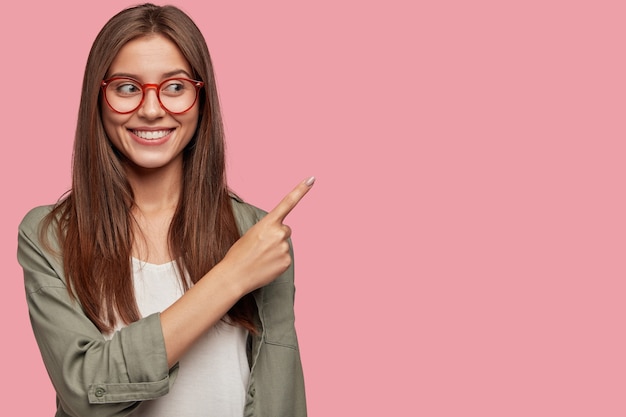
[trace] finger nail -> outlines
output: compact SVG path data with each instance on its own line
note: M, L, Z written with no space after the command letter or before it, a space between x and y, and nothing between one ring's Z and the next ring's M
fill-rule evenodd
M315 177L313 176L312 176L306 180L305 183L307 186L311 186L313 185L315 181Z

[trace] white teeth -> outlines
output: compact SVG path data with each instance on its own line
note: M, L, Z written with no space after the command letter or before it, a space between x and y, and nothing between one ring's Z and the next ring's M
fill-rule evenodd
M151 140L158 139L162 138L169 134L172 130L151 131L147 131L133 130L133 133L139 137L143 139Z

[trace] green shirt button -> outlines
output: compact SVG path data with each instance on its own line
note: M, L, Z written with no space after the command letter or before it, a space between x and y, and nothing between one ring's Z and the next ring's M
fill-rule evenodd
M95 392L95 396L98 397L103 397L106 392L104 388L97 388Z

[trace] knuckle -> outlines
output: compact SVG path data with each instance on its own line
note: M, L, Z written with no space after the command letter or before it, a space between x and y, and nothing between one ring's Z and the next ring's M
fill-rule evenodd
M289 251L290 253L289 243L288 245L287 241L283 241L282 243L281 241L280 249L281 253L290 258Z
M290 256L287 253L285 256L281 257L281 263L280 261L281 268L283 271L289 268L291 264L292 261Z
M286 196L285 200L288 204L290 207L296 204L298 200L297 196L296 194L292 192Z

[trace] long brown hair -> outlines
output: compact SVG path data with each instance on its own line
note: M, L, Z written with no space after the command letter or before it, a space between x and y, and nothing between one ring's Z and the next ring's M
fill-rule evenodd
M101 118L100 84L117 53L128 41L155 33L165 36L176 44L193 69L195 78L205 83L199 98L200 113L198 127L183 156L183 182L180 200L169 229L169 246L177 265L195 283L225 256L226 252L240 236L233 213L225 173L225 151L223 127L211 59L205 40L195 23L177 7L145 4L123 10L108 21L97 36L92 46L85 69L73 154L72 189L56 206L45 221L46 228L55 223L60 242L65 272L71 296L79 300L85 313L103 333L112 331L119 320L128 324L141 318L134 295L131 266L133 233L131 209L134 203L134 196L120 159L105 133ZM254 332L252 297L248 295L239 301L228 313L232 321Z

